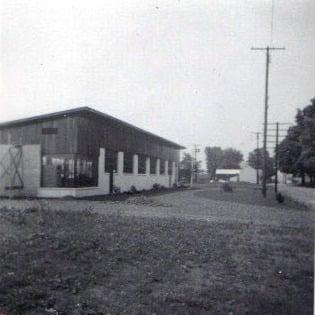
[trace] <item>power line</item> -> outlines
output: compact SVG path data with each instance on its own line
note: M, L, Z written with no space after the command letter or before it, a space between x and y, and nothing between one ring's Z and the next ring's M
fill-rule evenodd
M271 2L271 20L270 35L270 43L272 46L273 42L273 27L274 21L273 23L274 19L274 0L271 0L272 4Z
M284 123L275 122L277 123L270 123L267 125L275 125L277 129L273 129L277 132L274 134L269 136L273 137L273 140L267 140L269 145L269 143L275 143L275 145L273 149L275 153L275 183L274 190L276 194L278 191L278 179L279 159L279 149L278 151L279 145L279 141L281 137L282 139L282 140L287 136L285 135L280 135L279 133L281 125L282 126L292 126L292 123L288 123L282 122Z

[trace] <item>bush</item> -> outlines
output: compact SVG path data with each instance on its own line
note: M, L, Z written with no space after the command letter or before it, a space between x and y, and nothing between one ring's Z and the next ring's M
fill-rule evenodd
M232 185L226 182L222 184L222 190L225 192L232 192L233 190L232 186L230 186Z
M121 192L121 191L120 187L114 185L113 188L113 194L120 194Z
M138 190L137 189L133 184L130 188L129 192L132 194L134 194L138 193Z
M152 187L153 189L154 190L160 190L161 189L161 185L157 183L155 183L155 185L154 183Z

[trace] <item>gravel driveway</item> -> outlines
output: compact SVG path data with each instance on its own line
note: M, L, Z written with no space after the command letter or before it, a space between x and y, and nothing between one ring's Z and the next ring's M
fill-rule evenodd
M221 193L218 188L205 185L192 190L189 189L182 191L154 196L147 196L139 195L131 196L127 199L122 201L102 201L80 200L43 199L29 200L16 200L0 199L0 208L5 207L11 209L26 209L30 208L73 211L90 211L102 214L114 214L130 216L151 217L175 217L223 222L238 222L292 227L308 225L313 225L314 219L314 211L308 210L304 206L289 202L279 205L271 198L270 193L267 201L261 199L260 193L251 186L234 190L233 194L229 193ZM248 200L237 200L244 190Z

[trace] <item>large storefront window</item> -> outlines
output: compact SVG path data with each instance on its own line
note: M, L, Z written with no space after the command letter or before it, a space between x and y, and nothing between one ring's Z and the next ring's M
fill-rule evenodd
M63 154L65 155L46 155L42 157L42 187L78 187L97 186L98 174L98 158L86 157L76 156L78 155Z

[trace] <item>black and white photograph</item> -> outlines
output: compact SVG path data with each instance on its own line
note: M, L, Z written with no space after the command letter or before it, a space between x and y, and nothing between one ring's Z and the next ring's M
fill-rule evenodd
M0 315L173 315L314 314L315 130L315 0L0 0Z

